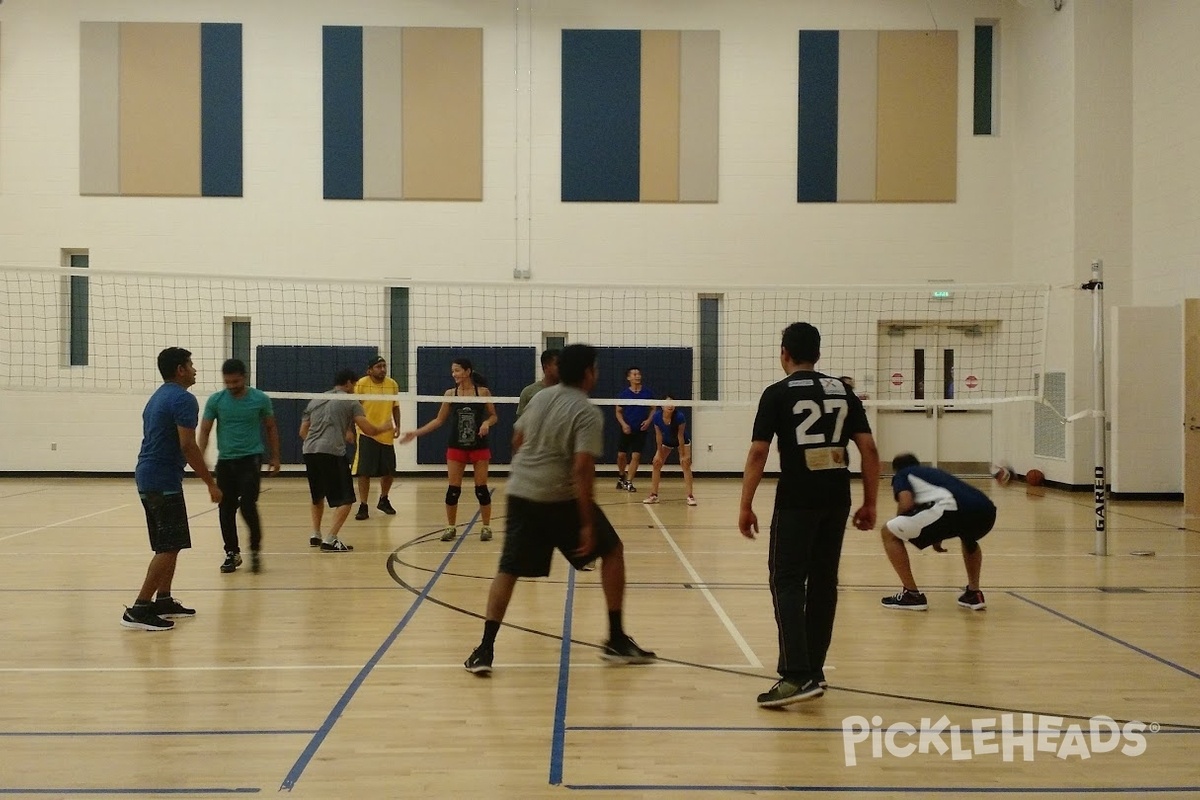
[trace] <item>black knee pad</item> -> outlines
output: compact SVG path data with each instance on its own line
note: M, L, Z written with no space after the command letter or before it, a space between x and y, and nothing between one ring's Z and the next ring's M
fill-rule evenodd
M486 485L477 485L475 488L475 494L478 500L480 506L489 506L491 503L491 493Z
M457 506L462 491L460 486L449 486L445 496L445 504L448 506Z
M974 540L963 539L962 542L963 551L969 554L973 554L980 549L979 544Z

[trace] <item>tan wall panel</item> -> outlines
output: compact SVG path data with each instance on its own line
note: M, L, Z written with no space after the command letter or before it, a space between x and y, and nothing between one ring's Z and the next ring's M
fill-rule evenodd
M199 196L201 191L200 64L200 26L196 24L150 23L122 23L120 35L120 190L123 195Z
M119 159L119 23L83 22L80 27L80 195L117 195L120 190Z
M1185 464L1184 473L1185 512L1190 517L1200 517L1200 299L1189 298L1184 300L1184 422L1185 426L1184 457Z
M640 159L640 201L645 202L677 202L679 198L680 110L680 31L646 31L641 34Z
M482 28L404 28L402 50L402 121L403 199L458 200L482 200L482 83Z
M875 200L876 187L878 79L878 31L841 31L839 35L837 197L838 202L870 202Z
M718 202L719 181L720 75L720 35L718 31L682 31L680 42L679 200L683 202Z
M877 200L903 202L952 202L956 199L958 63L957 31L881 31L879 35L878 64Z
M402 137L402 47L403 29L398 27L365 27L363 31L363 198L368 199L400 199L403 195L401 147Z

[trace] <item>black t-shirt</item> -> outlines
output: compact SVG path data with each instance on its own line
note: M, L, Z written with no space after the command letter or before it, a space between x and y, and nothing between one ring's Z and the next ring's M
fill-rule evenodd
M456 402L451 404L451 421L452 425L448 447L467 450L488 448L488 436L478 436L479 428L488 416L486 403L468 403ZM455 397L459 395L457 386L454 391Z
M752 440L769 442L777 436L781 473L774 502L777 508L837 508L850 506L850 486L846 446L855 434L871 432L862 403L841 380L815 371L799 371L766 388L761 397L753 428Z

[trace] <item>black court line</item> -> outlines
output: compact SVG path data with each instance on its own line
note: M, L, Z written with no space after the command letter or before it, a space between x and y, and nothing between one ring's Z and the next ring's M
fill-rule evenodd
M1014 592L1009 592L1010 595L1057 617L1140 654L1193 678L1200 679L1200 673L1194 671L1101 630L1059 611Z
M1018 794L1022 795L1043 794L1137 794L1160 793L1200 793L1200 785L1184 786L1136 786L1103 788L1030 786L1024 787L921 786L840 786L764 785L742 784L738 785L672 784L571 784L565 788L582 791L637 792L687 791L702 792L744 793L763 792L866 794L888 793L935 794Z

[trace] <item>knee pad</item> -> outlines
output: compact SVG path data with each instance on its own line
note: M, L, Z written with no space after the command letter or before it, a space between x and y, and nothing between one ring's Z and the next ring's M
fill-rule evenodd
M449 486L445 496L445 504L448 506L457 506L462 491L460 486Z
M977 552L980 548L976 540L972 540L962 539L962 546L965 553L972 554Z
M475 494L478 500L480 506L487 506L491 504L491 493L486 485L477 485L475 488Z

